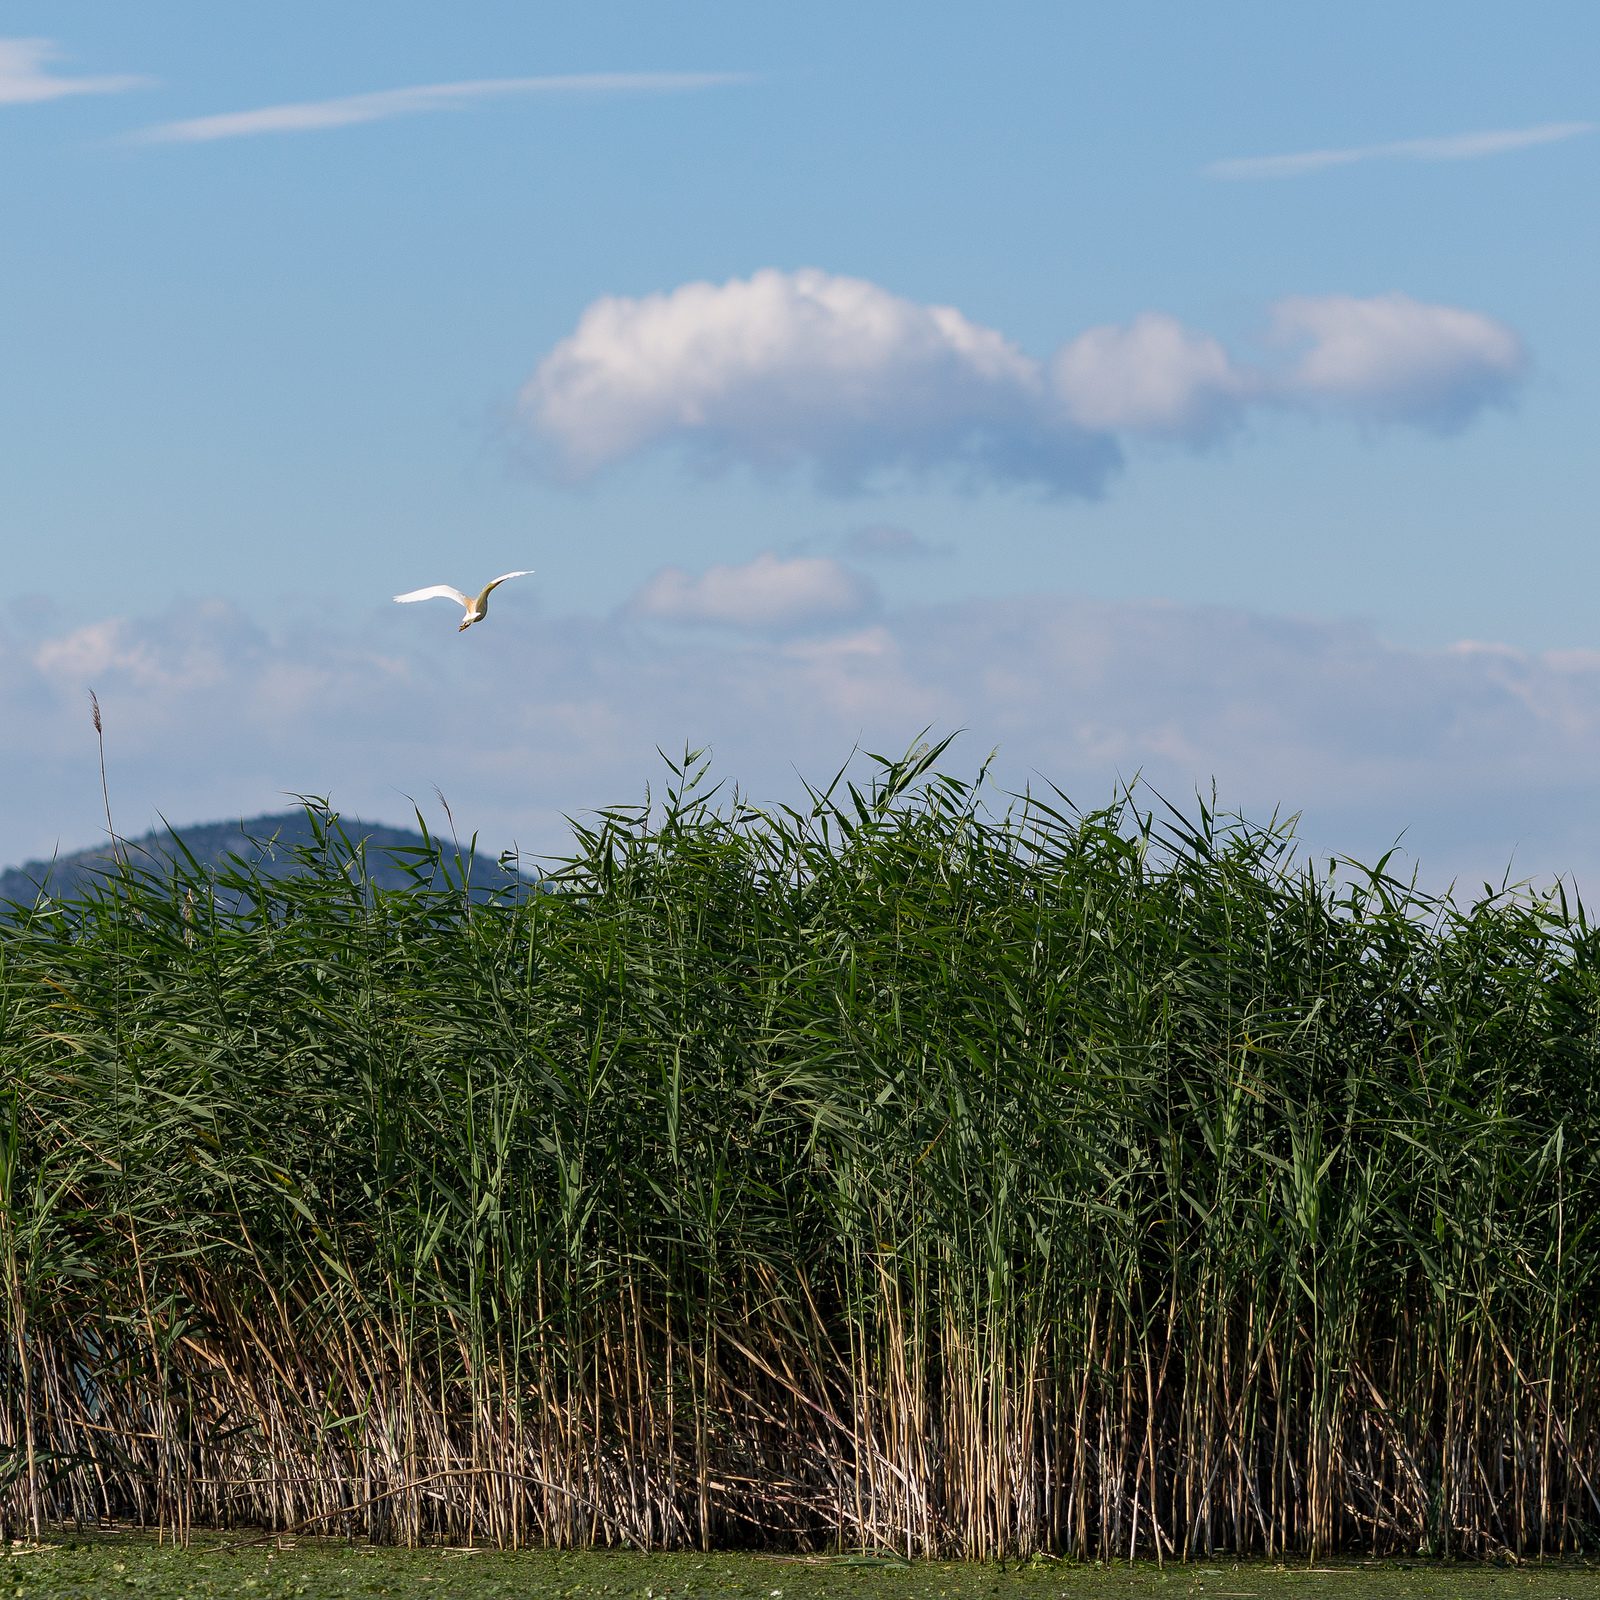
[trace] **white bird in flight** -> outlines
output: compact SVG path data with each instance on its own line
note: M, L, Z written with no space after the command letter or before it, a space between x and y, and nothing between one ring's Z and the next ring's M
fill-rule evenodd
M397 603L410 603L435 598L450 598L465 607L465 616L458 631L463 631L486 616L489 594L500 584L512 578L532 574L533 568L504 574L487 584L475 598L449 585L433 585L393 597Z

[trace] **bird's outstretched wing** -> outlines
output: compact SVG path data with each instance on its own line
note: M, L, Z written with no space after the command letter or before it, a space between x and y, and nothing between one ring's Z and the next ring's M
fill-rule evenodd
M468 603L468 597L460 591L449 585L435 585L392 597L398 603L408 603L426 600L432 598L448 598L465 607Z
M488 583L477 598L480 603L485 602L490 592L501 583L517 576L532 575L533 569L529 569L522 571L515 571L504 574Z

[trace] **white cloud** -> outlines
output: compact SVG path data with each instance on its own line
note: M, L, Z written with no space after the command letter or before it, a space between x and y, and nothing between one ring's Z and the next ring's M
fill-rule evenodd
M1097 483L1118 458L1114 446L1069 426L1047 426L1044 378L1039 365L996 331L970 322L955 308L917 304L866 281L807 269L791 273L767 269L720 286L699 282L641 299L605 296L585 310L575 333L552 349L522 392L522 411L536 437L552 448L556 470L579 479L655 443L681 439L712 463L740 461L770 471L811 462L831 487L850 490L883 468L917 471L954 464L998 480L1033 479L1079 487Z
M676 624L729 626L749 630L785 629L855 618L871 605L876 595L870 582L828 558L781 558L769 551L742 565L717 565L695 578L680 567L666 567L655 573L629 602L627 609L633 616Z
M1369 422L1455 423L1512 394L1526 361L1514 333L1480 313L1418 302L1400 294L1283 299L1270 309L1272 336L1286 359L1275 367L1237 362L1217 340L1158 312L1083 333L1042 363L952 307L918 304L858 278L767 269L720 286L699 282L639 299L607 296L587 307L575 331L544 358L521 394L521 415L555 475L578 481L655 446L678 444L710 468L739 463L770 473L805 465L834 492L857 492L878 476L952 472L969 483L1038 484L1058 493L1097 494L1122 459L1123 442L1145 437L1205 443L1256 407L1322 407Z
M1302 356L1281 380L1278 391L1287 397L1332 404L1362 419L1383 422L1403 420L1441 424L1461 423L1479 408L1507 396L1528 363L1521 342L1509 329L1480 313L1418 302L1397 292L1362 300L1343 295L1280 300L1272 309L1273 329L1281 342L1306 346Z
M255 135L331 129L431 111L459 109L484 100L529 95L586 95L683 92L748 81L747 75L720 73L613 73L459 82L388 90L312 102L294 103L177 121L153 127L133 136L142 143L197 143Z
M1051 363L1053 386L1073 421L1087 429L1109 432L1146 432L1192 438L1208 434L1234 413L1253 385L1249 375L1234 366L1224 348L1214 338L1192 332L1171 316L1145 312L1128 327L1104 326L1089 330L1061 348Z
M481 828L486 845L560 849L564 814L638 798L660 770L656 750L713 744L718 767L764 803L797 798L798 777L830 776L852 747L903 749L925 727L968 730L957 749L969 772L998 743L1000 781L1008 787L1049 779L1083 805L1099 804L1136 772L1178 804L1217 779L1221 801L1260 817L1306 807L1301 833L1322 848L1375 859L1400 833L1432 882L1498 876L1515 853L1519 872L1600 874L1600 847L1588 822L1600 773L1600 651L1530 653L1491 643L1424 651L1392 647L1364 628L1201 607L1037 596L911 608L848 630L720 642L711 634L672 635L630 620L550 616L529 627L529 602L510 601L480 629L425 638L386 611L345 630L310 620L273 633L222 601L154 617L106 618L30 643L0 630L0 705L8 758L0 769L0 864L89 844L101 836L99 776L85 690L95 686L104 710L112 807L120 830L137 834L163 813L177 823L281 809L286 791L328 792L353 814L406 821L409 795L425 797L440 783L465 828Z
M1311 151L1275 156L1217 161L1204 169L1209 176L1225 179L1256 179L1289 177L1374 160L1454 161L1472 159L1563 141L1595 130L1593 122L1565 122L1511 130L1494 130L1357 147Z
M38 103L74 95L112 93L144 86L147 80L132 76L62 77L50 74L43 64L61 54L52 41L38 38L0 38L0 105Z

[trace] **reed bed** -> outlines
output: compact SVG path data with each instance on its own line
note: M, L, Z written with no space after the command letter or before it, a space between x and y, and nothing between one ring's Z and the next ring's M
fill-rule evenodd
M419 851L411 891L380 891L326 809L296 877L186 867L162 880L118 869L88 898L16 909L0 927L0 1248L7 1333L0 1356L0 1512L11 1535L61 1521L131 1516L183 1540L192 1526L304 1528L379 1541L882 1549L907 1555L1155 1557L1348 1550L1556 1556L1600 1543L1600 1350L1595 1331L1596 935L1565 897L1495 892L1464 909L1372 870L1298 863L1287 828L1119 806L1082 816L1052 794L995 807L941 768L942 745L784 811L755 812L686 762L654 805L600 814L536 891L483 897L451 850Z

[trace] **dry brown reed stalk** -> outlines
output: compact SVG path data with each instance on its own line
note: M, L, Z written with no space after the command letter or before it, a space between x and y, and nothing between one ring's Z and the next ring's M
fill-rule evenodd
M1289 867L1283 834L1201 815L1163 831L1132 809L1081 817L1035 799L996 819L934 766L941 748L799 814L717 813L680 773L660 814L607 813L547 888L469 902L463 863L437 850L416 861L416 891L373 892L329 815L299 877L116 874L98 898L19 909L0 930L0 1231L9 1335L0 1354L0 1512L12 1525L131 1517L182 1540L195 1528L331 1527L373 1540L707 1547L731 1542L963 1555L1196 1556L1414 1550L1547 1557L1591 1547L1600 1524L1594 1280L1595 936L1565 900L1502 896L1462 911L1374 872L1322 879Z

